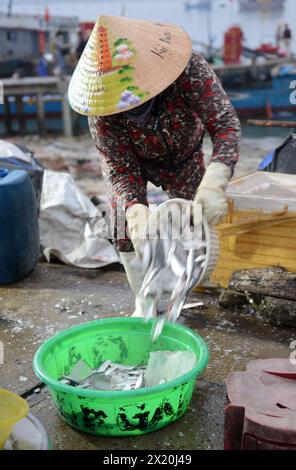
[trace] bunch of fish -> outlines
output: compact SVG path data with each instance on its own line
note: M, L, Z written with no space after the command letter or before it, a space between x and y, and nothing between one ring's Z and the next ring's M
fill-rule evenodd
M197 361L196 356L193 352L187 351L155 351L150 353L147 365L124 365L107 360L103 362L99 368L92 370L84 360L79 360L68 375L64 375L59 382L61 383L82 389L87 389L107 391L116 390L136 390L140 388L148 387L166 383L186 373L195 367Z
M186 223L191 218L178 219L179 231L174 233L174 224L175 220L173 211L172 217L160 220L160 226L156 237L145 240L142 247L142 265L145 276L139 295L147 319L155 317L160 313L165 313L158 318L153 331L153 342L159 337L162 331L165 321L175 322L178 318L186 301L187 296L190 290L201 281L206 261L207 245L203 228L202 222L192 230L188 230Z
M133 390L143 387L144 375L146 367L142 366L130 366L118 364L108 360L103 362L99 368L95 369L91 369L85 361L79 360L72 370L70 374L62 377L60 381L61 383L84 389L103 390Z

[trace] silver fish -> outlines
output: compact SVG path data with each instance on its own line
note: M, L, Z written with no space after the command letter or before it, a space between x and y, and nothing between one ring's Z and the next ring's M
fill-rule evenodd
M138 378L136 383L134 387L134 389L138 389L142 387L144 382L144 374L141 374Z

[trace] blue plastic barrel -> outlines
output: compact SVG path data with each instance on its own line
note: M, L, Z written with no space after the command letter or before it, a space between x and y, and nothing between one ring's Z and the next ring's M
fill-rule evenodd
M29 174L22 170L15 170L10 172L2 168L0 171L0 284L7 284L16 282L20 280L33 270L37 263L39 258L39 233L36 198L34 189Z

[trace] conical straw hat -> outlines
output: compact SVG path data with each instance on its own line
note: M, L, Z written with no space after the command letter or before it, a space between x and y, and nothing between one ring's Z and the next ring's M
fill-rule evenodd
M189 61L191 54L191 41L188 35L180 28L170 24L156 23L120 17L102 15L98 19L70 82L68 95L71 107L80 114L100 116L115 114L134 108L146 102L161 92L174 82L184 70Z

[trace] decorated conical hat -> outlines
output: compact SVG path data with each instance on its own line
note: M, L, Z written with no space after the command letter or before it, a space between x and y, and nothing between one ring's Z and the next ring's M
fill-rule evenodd
M179 27L164 23L157 23L120 17L102 15L98 19L70 82L68 95L71 107L80 114L100 116L115 114L134 108L146 102L161 92L174 82L184 70L189 61L191 54L191 41L188 35Z

